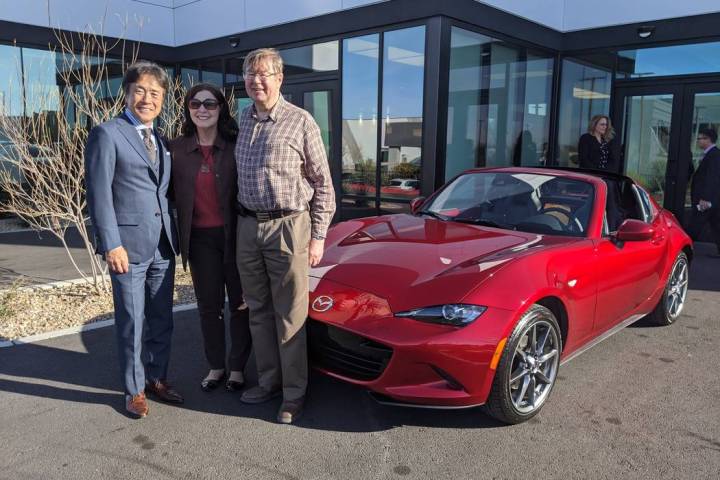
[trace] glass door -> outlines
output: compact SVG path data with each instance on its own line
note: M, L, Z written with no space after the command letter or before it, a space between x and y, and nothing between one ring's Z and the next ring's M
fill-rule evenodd
M614 112L614 123L616 130L616 140L621 157L622 172L644 187L659 204L672 209L676 195L675 191L678 180L678 139L682 96L676 87L659 88L655 87L628 87L618 89L615 99Z
M339 168L339 157L333 154L335 132L333 126L335 115L338 110L334 103L337 99L336 82L313 82L307 83L284 85L281 90L285 99L299 107L308 111L313 116L319 127L332 173Z
M720 83L707 82L703 83L679 82L672 85L667 84L621 87L617 88L613 108L613 117L621 152L624 173L646 188L659 203L671 211L685 224L690 217L689 181L705 153L696 145L699 129L707 128L720 129Z
M684 194L679 195L677 204L678 216L685 225L690 218L691 203L690 198L690 182L692 175L697 169L704 156L704 151L697 146L697 139L700 129L712 128L716 132L720 131L720 83L707 83L705 84L691 84L686 86L684 90L684 107L681 132L680 155L681 169L678 176L679 178L678 185Z

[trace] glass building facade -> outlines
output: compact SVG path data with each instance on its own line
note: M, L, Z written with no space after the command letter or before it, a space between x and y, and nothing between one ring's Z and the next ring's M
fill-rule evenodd
M444 180L448 180L468 168L488 166L540 166L546 164L549 144L549 109L551 98L554 58L475 32L453 27L451 32L448 113Z
M656 198L680 215L685 204L689 165L697 165L700 156L692 140L700 128L720 128L720 84L719 41L638 47L634 45L582 50L574 44L572 51L515 37L513 31L487 30L482 26L442 16L374 25L323 38L321 32L308 32L308 40L273 45L262 40L281 51L285 64L284 98L310 111L321 127L337 193L339 219L408 211L411 199L429 193L467 168L505 166L578 167L577 144L595 114L609 115L614 123L620 170L646 186ZM63 65L52 51L0 43L0 103L2 115L33 116L62 108L62 85L58 85L57 69ZM243 51L227 47L227 52L168 63L186 86L201 81L222 85L234 94L236 114L251 103L244 90L242 72ZM117 65L107 93L110 97L119 90L121 64ZM165 58L150 58L166 64ZM75 119L76 112L65 111Z

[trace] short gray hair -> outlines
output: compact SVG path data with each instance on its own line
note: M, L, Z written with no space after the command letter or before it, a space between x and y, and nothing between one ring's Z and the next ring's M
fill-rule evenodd
M154 77L166 93L169 89L169 78L167 73L164 68L153 62L143 60L139 60L128 67L122 81L122 87L125 94L127 95L131 84L137 82L142 75L150 75Z
M256 68L261 63L265 61L269 61L275 73L282 73L284 66L282 58L278 50L273 48L261 48L252 51L246 55L243 64L243 73L247 72L252 68Z

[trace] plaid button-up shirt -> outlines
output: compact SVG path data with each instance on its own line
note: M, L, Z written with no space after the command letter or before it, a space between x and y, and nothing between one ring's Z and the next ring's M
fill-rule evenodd
M253 104L243 110L239 119L239 132L235 152L238 174L238 202L251 211L293 210L305 210L309 207L311 219L311 235L316 238L325 236L335 210L335 197L326 154L319 127L308 112L284 100L281 96L266 120L260 120Z

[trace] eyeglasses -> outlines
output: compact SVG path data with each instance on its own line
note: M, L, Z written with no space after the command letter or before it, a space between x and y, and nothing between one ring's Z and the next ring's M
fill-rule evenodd
M211 110L215 110L219 107L219 102L211 99L207 99L202 101L195 99L191 99L188 103L188 107L192 110L196 110L203 106L204 106L206 110L210 111Z
M250 81L254 80L256 77L263 81L267 80L271 77L278 74L278 72L270 73L260 73L250 72L247 72L243 73L243 78Z

